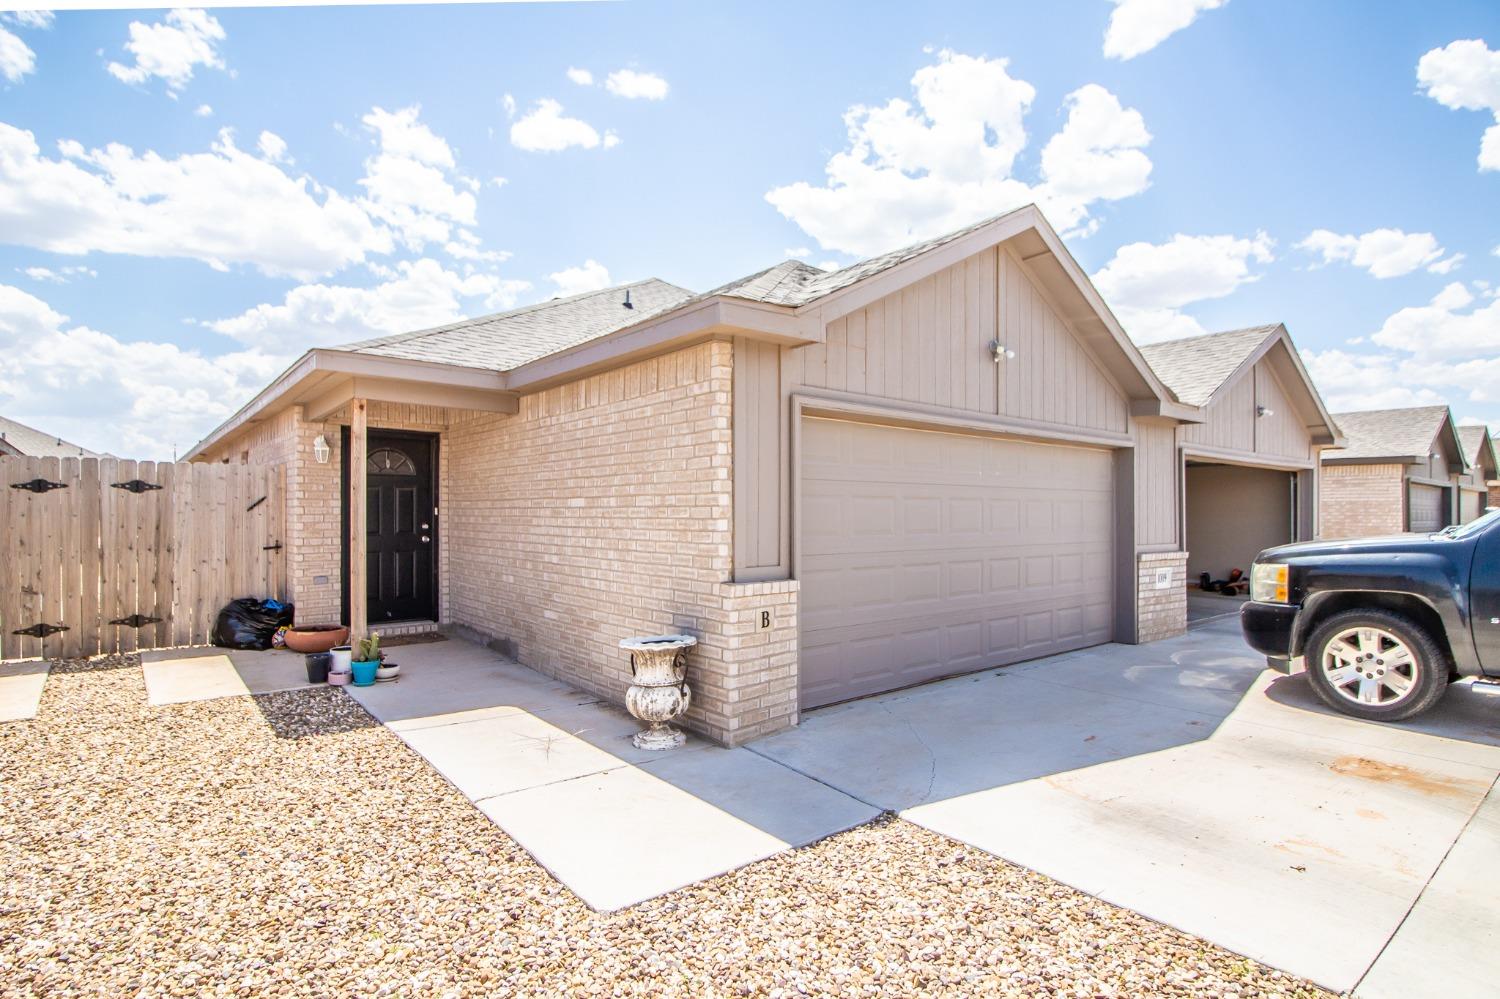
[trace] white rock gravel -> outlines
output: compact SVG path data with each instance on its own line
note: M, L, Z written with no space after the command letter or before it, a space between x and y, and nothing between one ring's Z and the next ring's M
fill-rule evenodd
M891 817L619 913L604 916L590 911L342 691L325 688L148 709L139 664L132 657L57 664L36 719L0 726L0 996L474 996L491 995L662 996L1324 996L1302 982Z

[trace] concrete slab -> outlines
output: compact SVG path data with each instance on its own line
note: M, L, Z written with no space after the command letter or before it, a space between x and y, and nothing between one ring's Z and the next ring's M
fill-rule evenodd
M0 722L27 720L36 716L50 667L49 660L22 660L0 663Z
M1321 709L1302 676L1280 677L1245 647L1231 619L1150 646L1099 648L809 713L795 730L752 743L751 749L875 804L900 810L905 818L1341 992L1353 987L1379 955L1500 772L1500 704L1486 689L1461 685L1428 717L1395 727L1364 723ZM1337 945L1313 928L1338 926Z
M1493 929L1500 925L1500 878L1496 865L1500 858L1500 797L1493 787L1391 941L1354 993L1360 999L1486 999L1495 995L1500 984L1500 948L1493 946Z
M303 655L286 650L235 650L212 647L189 647L140 652L141 663L147 674L148 693L154 679L169 678L175 664L187 663L202 659L227 660L244 689L227 680L219 693L212 687L204 688L207 693L203 696L184 697L180 700L196 700L214 697L266 693L308 687ZM181 679L185 683L193 683L185 673Z
M747 751L709 748L697 753L671 754L655 763L625 767L484 800L478 806L590 906L603 912L618 909L820 839L873 818L878 811ZM659 835L666 849L643 849L645 839Z
M248 696L251 692L226 654L200 655L142 662L149 705L157 706L235 696Z

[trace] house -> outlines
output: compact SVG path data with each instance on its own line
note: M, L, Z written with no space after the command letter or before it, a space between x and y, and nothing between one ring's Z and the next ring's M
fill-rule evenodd
M1323 452L1322 536L1332 539L1399 533L1435 531L1457 521L1459 483L1467 468L1464 450L1449 410L1445 405L1334 414L1347 440L1345 448Z
M1203 422L1185 424L1178 430L1178 447L1182 455L1183 528L1190 580L1206 572L1211 579L1225 579L1235 567L1247 574L1256 555L1264 549L1318 536L1319 452L1338 441L1337 429L1283 325L1276 324L1210 334L1142 346L1144 358L1182 402L1203 408Z
M0 458L12 456L29 457L97 457L98 454L66 441L55 435L43 432L5 417L0 417Z
M1491 488L1500 489L1500 474L1497 470L1496 454L1488 428L1482 425L1457 427L1467 469L1459 481L1458 523L1466 523L1480 516L1493 502Z
M945 676L1107 642L1147 642L1185 629L1184 459L1305 475L1317 449L1337 439L1279 326L1259 337L1196 403L1181 400L1144 359L1039 210L1032 206L830 273L791 260L701 295L653 279L426 330L308 352L190 452L189 459L286 465L290 594L304 623L345 618L356 632L418 620L486 641L534 668L618 703L630 676L617 641L631 635L687 630L700 640L690 659L694 698L687 725L729 746L793 725L807 708ZM1278 429L1251 435L1205 428L1243 424L1246 392ZM1315 481L1294 502L1305 527Z

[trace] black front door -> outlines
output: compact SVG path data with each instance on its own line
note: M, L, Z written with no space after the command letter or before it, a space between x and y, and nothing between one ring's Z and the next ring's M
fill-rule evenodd
M372 430L368 436L366 466L367 510L367 561L365 577L368 624L373 628L386 621L435 620L437 522L435 512L436 437L426 435ZM346 432L344 494L347 498L348 453ZM347 620L347 584L344 605Z

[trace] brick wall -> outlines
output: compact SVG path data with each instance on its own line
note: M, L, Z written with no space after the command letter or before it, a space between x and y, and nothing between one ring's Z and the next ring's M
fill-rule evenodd
M1187 612L1186 569L1188 553L1181 551L1140 553L1137 558L1137 645L1183 634L1186 630ZM1165 586L1158 585L1158 572L1164 570L1169 574Z
M730 745L796 721L796 583L732 584L731 346L713 341L523 397L519 413L509 416L472 414L451 424L447 444L452 481L444 505L451 622L496 640L521 662L614 702L622 702L629 679L628 660L616 643L631 635L686 632L700 639L689 660L695 702L685 724ZM772 611L772 628L755 628L761 609Z
M1405 530L1405 484L1402 465L1324 464L1321 470L1320 492L1321 538L1338 539L1397 533Z

